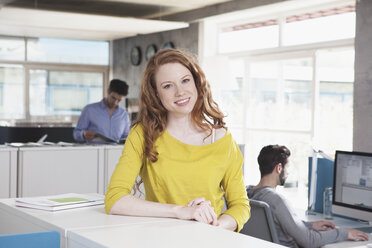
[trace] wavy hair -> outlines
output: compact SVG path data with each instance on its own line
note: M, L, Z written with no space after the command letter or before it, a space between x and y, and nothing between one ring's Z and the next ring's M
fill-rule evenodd
M143 126L144 134L144 155L152 162L156 162L158 154L154 146L156 140L166 128L167 118L167 111L162 104L157 92L155 77L159 67L165 64L172 63L179 63L188 69L191 73L194 80L198 95L195 105L191 113L191 118L194 123L203 130L209 131L208 138L212 133L212 129L226 127L223 119L224 115L220 110L217 104L212 97L210 86L206 79L205 74L196 62L193 57L182 51L177 49L164 49L159 51L149 59L142 79L139 100L139 112L133 126L140 124Z

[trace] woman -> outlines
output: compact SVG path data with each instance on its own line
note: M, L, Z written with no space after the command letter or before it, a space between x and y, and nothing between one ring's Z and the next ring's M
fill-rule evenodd
M140 97L140 107L137 119L134 123L126 142L122 155L112 176L105 198L106 212L110 214L175 218L188 219L239 231L250 216L250 208L243 181L241 167L244 159L230 133L226 130L223 115L212 98L209 85L202 70L190 56L176 49L166 49L160 51L149 59L142 82ZM139 199L130 194L139 173L144 183L146 195L146 200ZM229 208L221 214L224 204L224 193Z

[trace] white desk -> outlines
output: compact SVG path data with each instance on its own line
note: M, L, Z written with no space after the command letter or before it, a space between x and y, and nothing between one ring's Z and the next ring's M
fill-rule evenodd
M14 199L0 199L0 234L4 234L55 230L59 232L61 236L61 248L123 247L126 243L130 247L143 247L146 245L153 247L199 247L203 245L206 247L223 247L227 246L236 247L281 247L281 246L265 241L241 234L240 234L192 221L185 221L167 218L132 217L128 216L107 215L104 211L103 205L98 206L52 212L18 207L14 206Z
M335 247L339 248L348 247L363 248L367 248L366 244L372 244L372 236L370 233L369 237L369 241L363 241L365 242L357 241L347 241L330 244L323 246L325 248L330 248ZM351 228L364 227L368 226L367 224L352 220L340 217L334 216L333 215L333 219L328 221L334 222L333 223L337 226L341 226L345 228ZM322 220L324 219L323 214L317 213L314 215L305 215L304 211L296 211L296 213L301 219L309 221L313 221Z
M173 219L120 216L108 215L105 213L103 205L91 207L82 208L52 212L40 210L16 207L14 203L14 199L0 199L0 234L5 234L31 232L54 230L58 231L61 235L61 248L67 247L66 244L66 233L71 230L88 228L102 228L129 225L141 223L155 222L174 221Z
M258 247L273 248L282 246L256 238L222 229L219 227L214 227L206 224L190 221L176 220L158 223L141 223L132 225L111 227L107 228L97 228L68 231L67 238L68 248L103 248L105 247L116 248L128 247L135 248L149 247L154 248L166 248L175 247L179 248L202 247L224 248L231 247L237 248Z

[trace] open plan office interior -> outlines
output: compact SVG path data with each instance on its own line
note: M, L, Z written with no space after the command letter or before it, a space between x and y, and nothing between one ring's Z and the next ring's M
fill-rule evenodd
M84 106L99 101L106 96L110 81L115 78L125 80L129 86L129 93L119 105L128 112L130 120L134 121L138 112L141 80L148 59L158 51L168 48L180 49L196 57L210 83L213 97L225 115L226 125L239 146L244 157L243 174L245 186L256 185L260 179L257 157L262 147L271 144L285 145L291 150L290 171L286 183L277 189L304 219L323 218L323 193L326 188L332 187L332 210L335 223L349 227L369 228L372 224L372 78L372 0L198 0L187 1L133 0L52 1L44 0L6 0L0 2L0 248L5 236L17 235L27 243L50 237L58 247L116 247L117 243L105 243L119 232L129 232L133 248L148 245L145 240L136 241L137 232L149 222L148 230L160 235L156 227L172 226L174 238L184 239L176 230L196 235L192 228L212 239L218 235L213 244L222 247L224 237L238 246L276 247L275 243L256 243L243 234L231 234L202 227L184 226L176 220L167 220L110 216L105 213L102 205L54 212L16 207L15 199L68 194L72 193L104 196L125 144L81 144L74 141L73 132ZM161 241L146 233L149 244L161 246ZM353 247L360 244L351 242L339 247ZM185 244L198 240L200 236L193 236ZM28 234L37 232L41 235L34 238Z

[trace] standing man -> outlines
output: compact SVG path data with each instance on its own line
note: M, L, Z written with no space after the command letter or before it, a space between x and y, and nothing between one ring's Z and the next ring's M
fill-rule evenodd
M112 79L107 92L108 96L102 99L100 102L89 104L85 106L78 121L73 133L74 139L78 142L106 143L108 141L104 137L117 141L125 139L129 135L130 125L129 116L126 111L118 106L118 105L128 93L128 86L126 82L118 79Z
M265 202L270 206L273 216L280 244L290 247L319 247L327 244L345 240L368 240L368 236L363 232L350 228L336 228L332 222L322 220L313 222L307 222L299 219L283 197L276 192L277 185L284 185L288 175L288 169L289 165L288 160L290 153L289 149L285 146L273 145L263 147L258 157L258 162L261 175L261 179L258 185L254 186L249 186L247 190L249 198Z

